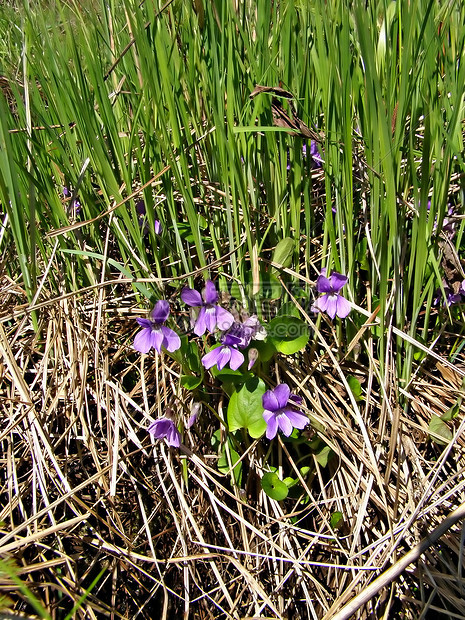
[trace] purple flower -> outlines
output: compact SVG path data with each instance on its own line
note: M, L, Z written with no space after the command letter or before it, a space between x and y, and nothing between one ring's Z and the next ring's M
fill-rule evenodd
M162 417L153 422L147 429L149 433L153 435L157 439L166 439L168 445L178 448L180 445L181 436L173 421L167 417Z
M262 400L263 406L265 410L263 416L267 424L266 435L268 439L273 439L276 435L279 428L286 436L290 436L294 428L303 429L308 424L308 420L307 416L295 409L295 405L300 405L302 402L302 398L291 394L289 386L284 383L278 385L273 390L269 390L263 395Z
M201 412L202 407L201 403L195 401L192 405L191 410L191 414L188 420L186 427L187 429L191 428L196 421L198 417Z
M142 228L142 233L147 234L149 230L148 224L146 220L146 208L144 200L139 200L136 204L136 209L139 219L139 223ZM160 221L155 219L154 222L154 230L155 234L160 235L162 232L162 225Z
M329 279L326 276L326 269L322 269L321 273L318 278L316 284L317 292L321 294L311 309L326 312L333 320L336 315L340 318L347 317L351 309L350 303L338 292L344 287L348 280L347 277L337 272L333 271Z
M164 325L169 315L170 311L169 303L165 300L159 300L150 314L150 319L140 318L136 319L139 325L143 328L136 336L134 342L134 348L141 353L148 353L152 346L160 354L162 345L168 352L173 352L180 348L181 344L179 336L172 330Z
M256 315L252 315L243 322L235 321L223 336L230 335L238 339L237 346L241 349L246 348L250 343L252 339L263 339L266 335L266 331Z
M464 280L461 285L460 289L458 293L454 293L450 287L445 284L443 285L444 291L444 296L441 289L437 289L435 297L433 301L433 305L438 305L444 299L444 305L449 307L454 304L462 301L462 294L465 294L464 284L465 282Z
M446 217L444 217L442 225L442 231L448 238L452 240L455 235L456 224L456 220L454 217L454 206L449 206Z
M223 343L219 346L213 349L202 358L202 363L206 369L208 369L216 365L220 372L228 363L232 370L236 370L244 363L244 355L236 348L239 343L239 339L235 336L227 334L223 338Z
M312 159L313 169L321 168L323 163L323 160L318 149L317 145L315 141L311 141L310 144L310 155Z
M234 322L234 318L232 314L217 304L218 296L214 283L208 279L203 292L203 301L199 291L185 287L181 293L181 299L188 305L194 307L200 307L200 311L195 322L194 329L194 334L201 336L208 330L211 334L217 326L222 331L227 330Z

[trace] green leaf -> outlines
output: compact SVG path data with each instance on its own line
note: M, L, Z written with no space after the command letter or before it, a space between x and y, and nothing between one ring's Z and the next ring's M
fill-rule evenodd
M335 530L340 528L343 524L343 516L342 512L338 511L337 511L332 514L330 518L330 522L331 528Z
M309 339L309 329L306 323L300 319L290 316L279 316L272 320L268 327L268 336L270 340L274 345L278 351L284 354L289 355L296 353L305 347Z
M268 472L262 477L261 481L261 485L264 492L271 498L278 501L284 500L288 494L288 486L284 482L280 480L277 474L273 472Z
M229 367L225 367L221 370L218 370L217 366L213 366L210 370L213 376L220 379L222 381L231 381L240 383L244 383L249 376L248 372L246 375L238 370L233 370Z
M292 263L292 255L294 251L295 247L295 240L289 237L285 237L278 243L273 253L272 261L277 264L284 268L289 267ZM279 268L273 267L273 273L279 272Z
M356 401L358 401L363 400L362 391L361 385L359 381L356 377L350 375L348 376L347 377L347 382L354 397Z
M460 408L458 403L454 405L441 416L441 420L445 421L443 422L451 421L455 418L456 418L459 412Z
M264 407L263 409L262 398L266 388L264 382L260 379L256 377L250 377L242 386L236 387L231 396L227 413L228 424L230 432L243 428L247 430L252 438L258 438L266 431L266 423L263 417Z
M436 444L441 445L447 445L453 437L452 433L446 423L437 415L433 415L429 424L429 428L428 429L430 433L437 436L431 436L431 438Z
M294 302L287 302L281 306L278 312L278 316L292 316L298 318L300 318L300 313L298 308L295 304Z
M180 381L182 386L183 387L189 390L193 390L197 388L201 383L203 378L191 375L181 375Z
M360 265L361 269L368 271L369 269L369 265L367 249L367 239L363 238L356 246L355 254L356 260Z
M315 457L317 461L322 467L326 467L329 461L332 457L334 454L330 447L326 446L320 450L320 452L315 455Z
M253 342L254 348L258 349L259 355L259 361L266 362L270 361L273 356L277 351L276 346L267 340L259 341L258 340Z
M189 342L187 348L185 356L186 361L188 366L191 371L198 374L202 372L203 368L201 364L198 346L195 342Z

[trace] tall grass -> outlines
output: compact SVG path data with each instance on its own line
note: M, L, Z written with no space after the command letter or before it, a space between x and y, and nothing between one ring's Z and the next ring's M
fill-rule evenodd
M5 67L14 102L2 103L2 203L9 219L5 245L11 236L17 247L15 255L30 300L36 291L37 260L48 261L54 242L46 236L69 225L72 229L58 235L60 249L80 249L80 254L56 254L65 289L95 283L95 272L108 269L109 254L133 278L168 278L192 272L231 251L229 263L219 268L227 277L246 282L248 272L264 274L269 250L289 235L296 241L290 266L297 277L315 279L315 268L327 265L350 275L351 296L356 303L380 307L379 360L384 367L386 328L391 323L414 338L429 331L432 291L439 286L438 235L450 194L449 181L462 167L463 51L463 12L458 2L439 7L433 0L410 3L357 5L351 12L343 2L317 3L310 10L302 3L244 3L237 12L232 3L206 3L200 16L188 5L174 3L160 11L148 4L101 5L97 12L84 5L50 4L46 11L23 10L8 51L19 54L13 71L11 54ZM256 84L275 85L279 83L295 95L298 114L305 123L324 132L324 211L316 195L308 162L302 160L302 139L283 131L272 131L270 94L248 99ZM81 206L77 218L82 222L101 216L99 223L72 230L74 211L63 199L62 186L75 190ZM397 349L399 376L408 381L414 348L398 338ZM145 200L147 227L143 235L135 206L138 200ZM319 246L322 230L322 263L310 269L307 262ZM102 255L103 266L85 258L84 250ZM155 218L165 225L161 239L153 232ZM365 298L367 280L371 299Z

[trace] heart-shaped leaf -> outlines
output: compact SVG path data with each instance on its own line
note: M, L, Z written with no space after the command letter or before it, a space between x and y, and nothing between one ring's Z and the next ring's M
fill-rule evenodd
M438 416L433 414L433 415L429 424L429 432L435 435L431 437L434 442L439 445L447 445L451 440L453 436L452 433L446 423Z
M182 386L187 389L189 390L193 390L197 388L200 384L202 382L202 378L201 377L197 377L193 375L181 375L180 381Z
M263 409L262 398L266 388L264 382L257 377L250 377L242 386L236 386L231 396L228 407L227 416L229 429L231 432L244 427L249 433L252 438L258 438L266 431L266 423L263 417L264 407Z
M281 481L276 473L272 472L268 472L262 477L261 481L261 485L263 490L269 497L278 501L284 500L287 497L289 489L285 482Z
M300 319L292 316L278 316L269 323L268 330L268 334L269 338L279 352L288 355L294 354L305 347L309 339L309 329L306 323Z

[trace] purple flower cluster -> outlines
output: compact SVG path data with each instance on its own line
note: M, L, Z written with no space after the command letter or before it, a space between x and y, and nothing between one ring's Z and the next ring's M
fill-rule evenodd
M310 143L310 148L307 153L307 145L305 142L302 147L302 155L304 159L309 155L311 162L311 167L313 170L322 168L323 162L324 161L322 158L315 141L311 140ZM288 148L287 155L287 170L291 170L290 159L290 152Z
M213 349L202 358L202 363L207 370L216 365L220 372L228 363L231 369L236 370L244 363L245 359L243 354L240 350L246 349L250 344L253 339L259 339L263 337L264 329L257 317L254 315L241 322L237 321L233 322L227 330L221 335L220 340L221 344ZM249 351L249 359L248 370L251 369L258 357L258 351L255 349Z
M249 346L252 339L263 338L266 333L256 316L251 316L242 322L236 321L233 315L218 304L218 293L213 282L208 280L202 293L187 287L181 292L181 299L196 312L193 328L194 333L202 337L206 331L212 333L217 329L221 330L220 344L202 357L202 365L207 369L216 365L220 371L228 364L232 370L237 370L245 361L244 355L241 351ZM172 353L181 347L180 335L165 325L170 313L169 303L165 300L159 300L150 314L149 318L136 318L142 330L135 337L134 348L141 353L148 353L152 347L160 354L163 348ZM169 445L179 447L180 435L170 416L164 416L151 424L148 430L157 439L165 438ZM196 404L188 423L188 428L195 422L200 410L200 405ZM249 352L249 371L255 362L259 352L251 348Z

